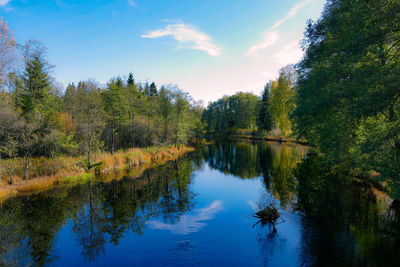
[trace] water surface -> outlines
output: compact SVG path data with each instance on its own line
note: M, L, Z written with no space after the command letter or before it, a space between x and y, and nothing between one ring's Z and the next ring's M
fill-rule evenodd
M128 176L110 183L91 183L68 188L56 188L42 193L10 199L0 205L0 265L15 266L35 265L68 266L133 266L300 266L311 266L315 265L336 266L362 265L371 266L394 266L400 262L400 230L399 215L385 196L373 194L373 189L350 185L340 178L324 176L323 171L310 166L310 172L302 175L295 169L302 161L307 149L301 146L272 143L255 143L242 142L210 145L191 154L154 169L148 170L139 178L133 179ZM281 217L276 225L276 233L271 226L258 224L252 213L273 202L278 206Z

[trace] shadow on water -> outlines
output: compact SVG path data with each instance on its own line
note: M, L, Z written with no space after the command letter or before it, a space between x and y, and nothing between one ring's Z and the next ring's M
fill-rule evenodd
M156 168L148 170L139 178L133 179L129 177L108 183L91 182L87 184L68 188L57 188L37 194L6 200L0 207L0 266L31 265L50 265L59 262L65 254L64 248L78 247L84 262L95 263L115 247L119 247L133 235L158 244L160 235L167 236L164 242L171 242L172 247L191 245L186 249L175 251L177 257L196 255L196 261L209 264L228 259L233 249L248 249L244 255L253 254L240 262L264 265L365 266L384 266L400 261L400 210L383 194L372 188L355 186L345 177L335 176L321 158L312 153L306 156L307 147L274 143L233 142L208 145L189 155ZM276 227L259 224L253 228L256 219L243 215L260 210L269 205L276 205L281 217L276 222ZM210 179L205 189L193 181L205 176ZM197 251L199 243L210 248L210 257ZM213 189L221 181L226 184L216 198ZM253 203L245 198L234 194L242 194L253 198ZM186 238L173 241L169 239L177 235ZM71 236L73 245L65 241L65 236ZM241 242L226 242L237 236ZM167 243L161 243L156 247L162 250ZM196 206L197 201L203 201L204 205ZM137 253L142 254L141 247L137 246ZM198 189L204 194L198 197ZM61 246L55 245L60 238ZM249 203L254 210L249 211ZM213 226L207 225L214 220ZM230 199L227 194L234 195Z

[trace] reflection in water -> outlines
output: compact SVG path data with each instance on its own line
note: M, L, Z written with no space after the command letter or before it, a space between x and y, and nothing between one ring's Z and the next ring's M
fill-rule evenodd
M0 239L0 265L13 265L22 263L40 265L48 265L57 259L56 252L52 251L54 238L69 217L73 222L72 229L77 243L81 248L81 252L87 261L93 261L98 256L105 253L104 247L107 242L117 245L127 231L131 231L140 235L148 219L152 217L161 217L165 222L172 223L177 222L182 214L191 210L194 204L194 196L189 187L195 165L187 158L182 158L153 170L149 170L140 178L132 179L127 177L120 181L113 181L109 183L91 183L87 185L64 189L54 189L41 194L20 197L9 200L2 204L0 222L0 236L6 237Z
M179 222L175 224L169 224L158 221L150 221L147 223L151 228L156 229L168 230L176 234L187 234L200 231L206 225L205 221L212 219L215 215L217 213L222 209L222 201L217 200L212 202L208 207L200 209L194 210L193 214L189 214L181 216Z
M392 216L394 211L388 204L386 197L378 194L374 189L349 185L346 178L334 175L329 167L318 155L313 153L309 155L299 168L298 209L306 215L302 220L302 252L305 263L316 265L350 265L387 266L400 261L400 216Z
M243 179L250 178L262 177L267 188L274 196L280 200L281 207L284 208L294 199L296 182L294 172L297 165L307 151L307 148L303 146L283 145L276 143L269 143L265 142L259 143L239 142L241 143L219 143L212 146L208 146L205 150L204 157L210 167L221 171L227 174L232 174Z
M234 265L387 265L400 261L400 211L382 194L373 189L351 185L346 178L333 175L328 165L315 154L310 154L302 161L307 149L301 146L283 145L275 143L255 143L241 142L209 145L188 156L147 171L139 178L126 177L121 180L104 183L91 182L87 184L68 188L55 188L43 193L9 199L0 205L0 266L69 264L69 252L77 246L82 259L77 261L78 265L90 262L97 264L138 263L152 265L175 264L184 258L183 265L196 263L200 265L225 265L229 262ZM255 221L248 215L271 201L277 204L282 217L275 234L261 225L251 228ZM118 258L113 247L129 252L133 245L137 254ZM135 257L136 261L123 261L127 257ZM159 257L160 261L147 262ZM147 251L142 245L148 244Z

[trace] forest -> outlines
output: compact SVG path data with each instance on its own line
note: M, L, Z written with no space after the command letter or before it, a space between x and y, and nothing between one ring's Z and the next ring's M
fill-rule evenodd
M210 104L203 114L206 130L215 136L222 133L230 135L237 133L249 133L253 135L269 136L280 135L306 139L308 143L321 153L320 161L326 162L335 174L361 178L377 183L386 189L394 199L400 199L400 48L400 2L391 0L373 1L328 0L321 17L316 21L308 21L302 45L305 55L299 63L281 69L278 80L268 82L260 98L252 93L238 93L232 96L226 96Z
M321 160L332 166L332 172L371 180L386 188L392 198L400 199L400 48L400 5L398 1L390 0L374 1L328 0L321 17L315 21L308 20L302 44L304 56L299 63L281 68L277 79L267 82L260 96L246 92L240 92L209 103L206 109L175 85L164 85L158 88L154 82L136 82L132 73L112 78L104 86L91 79L70 84L63 91L53 76L54 67L47 59L47 48L38 40L30 40L23 44L17 43L5 20L0 20L0 32L2 39L0 50L0 154L6 174L13 171L11 162L15 158L23 159L23 178L27 179L31 159L41 157L52 159L61 155L76 156L85 156L85 163L89 168L95 163L94 154L102 150L112 154L119 150L137 147L194 145L200 143L205 133L208 138L218 139L237 134L257 136L281 136L307 140L308 144L320 152Z
M17 44L5 20L0 20L0 29L2 38L0 58L0 155L2 159L3 176L10 176L9 183L13 183L12 176L23 170L23 180L29 179L29 173L32 168L46 168L46 164L56 164L50 161L61 155L73 157L84 156L84 165L90 169L95 163L96 153L104 151L113 154L119 150L167 146L195 145L200 141L203 129L201 119L202 107L187 94L174 85L169 84L158 88L154 82L136 82L132 73L129 73L125 79L119 77L111 78L107 84L103 86L94 80L81 81L76 84L70 83L65 90L61 90L53 75L54 67L47 59L47 49L39 40L30 40L23 44ZM42 163L31 166L32 158L43 158ZM23 159L23 163L18 165L22 161L17 159Z

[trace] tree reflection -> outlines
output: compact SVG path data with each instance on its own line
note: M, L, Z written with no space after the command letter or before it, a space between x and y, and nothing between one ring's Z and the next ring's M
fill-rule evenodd
M348 183L346 179L333 171L323 158L312 152L299 167L298 176L298 200L297 207L305 216L302 220L302 252L304 264L328 266L333 265L366 265L370 266L387 265L400 260L400 232L398 226L400 221L398 216L392 216L393 210L386 202L380 199L378 195L373 192L373 188L359 187ZM393 253L393 247L397 252Z
M96 183L90 182L86 185L78 186L72 188L56 189L30 196L23 196L8 200L0 208L0 265L48 265L57 259L57 251L54 251L54 239L56 235L68 219L72 219L74 239L81 248L81 253L87 261L92 261L105 252L105 244L110 243L117 245L122 237L129 231L141 234L149 218L161 216L166 223L172 224L178 222L180 217L183 213L192 209L194 205L194 195L189 187L195 166L189 158L181 158L175 161L170 162L158 168L147 170L142 177L134 178L126 177L119 181L113 181L109 183Z
M246 143L218 143L209 146L208 145L204 152L204 160L208 163L210 167L221 171L226 174L232 174L241 178L251 178L258 177L260 173L257 162L258 162L258 147L256 144Z
M284 145L276 143L259 142L259 143L240 142L238 143L218 143L207 147L204 152L204 158L210 167L221 171L227 174L232 174L243 179L250 178L256 178L261 176L267 189L273 193L276 198L280 200L281 207L285 208L288 203L291 203L295 195L296 180L295 177L295 169L297 165L301 160L307 149L301 146Z

